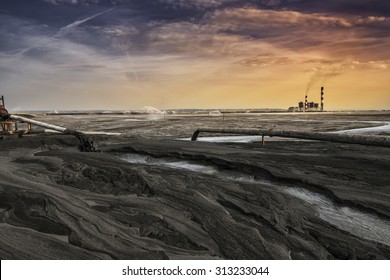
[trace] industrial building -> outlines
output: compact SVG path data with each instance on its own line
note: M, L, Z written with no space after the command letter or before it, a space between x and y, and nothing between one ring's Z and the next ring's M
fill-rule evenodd
M305 98L305 100L298 103L298 107L291 107L287 110L290 112L316 112L320 111L323 112L324 110L324 87L321 87L320 97L321 103L317 103L310 101L309 103L308 99L308 95L306 93Z

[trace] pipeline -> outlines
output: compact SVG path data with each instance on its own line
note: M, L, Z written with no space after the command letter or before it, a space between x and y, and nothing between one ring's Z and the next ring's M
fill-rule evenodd
M343 134L320 132L304 132L298 131L278 130L274 130L250 129L252 128L244 129L234 129L212 128L200 128L195 131L191 139L192 141L196 141L198 137L201 132L218 133L230 134L249 135L261 135L263 146L264 144L264 136L273 136L289 138L294 138L312 140L316 140L334 142L341 143L356 144L385 147L390 147L390 137L386 136L373 135L351 134Z
M6 117L11 120L18 121L31 124L34 125L44 128L53 130L66 134L74 135L80 142L81 144L81 150L87 152L96 152L100 151L97 148L97 147L92 138L79 131L69 129L59 126L49 124L42 122L11 114Z

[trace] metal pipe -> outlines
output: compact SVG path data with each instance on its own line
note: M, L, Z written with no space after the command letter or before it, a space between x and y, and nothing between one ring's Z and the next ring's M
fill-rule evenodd
M64 133L66 133L67 128L66 128L59 126L49 124L38 121L23 117L15 115L10 115L9 119L26 123L28 123L41 127L45 128L50 129Z
M201 132L218 133L230 134L249 135L273 136L289 138L294 138L312 140L316 140L334 142L340 143L357 144L386 147L390 147L390 137L386 136L373 135L351 134L346 134L323 132L304 132L298 131L276 130L249 129L234 129L212 128L200 128L194 132L191 140L196 141L198 137Z
M90 152L97 152L98 150L92 138L79 131L69 129L59 126L53 125L38 121L23 117L15 115L9 115L9 119L26 123L53 130L63 133L73 135L77 137L81 144L81 148L83 151Z

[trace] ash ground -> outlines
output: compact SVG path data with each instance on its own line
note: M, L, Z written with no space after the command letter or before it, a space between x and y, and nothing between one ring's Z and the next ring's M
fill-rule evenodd
M387 135L390 114L381 113L294 114L227 114L223 116L124 115L36 116L37 120L94 133L102 153L82 153L77 150L77 138L58 134L27 136L20 138L8 136L0 142L0 259L390 259L390 163L389 148L310 141L294 141L283 139L267 139L265 147L254 139L248 143L222 143L186 141L198 127L234 127L320 131L333 131L375 127L382 127L367 132ZM103 133L120 133L120 135L104 135Z

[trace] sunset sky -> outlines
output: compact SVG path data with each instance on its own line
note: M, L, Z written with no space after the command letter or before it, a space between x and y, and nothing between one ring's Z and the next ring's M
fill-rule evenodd
M0 94L5 95L9 110L56 109L140 109L146 105L161 108L287 108L300 102L308 89L309 101L319 102L320 85L325 86L325 110L352 109L390 109L390 1L377 0L131 0L0 0Z

